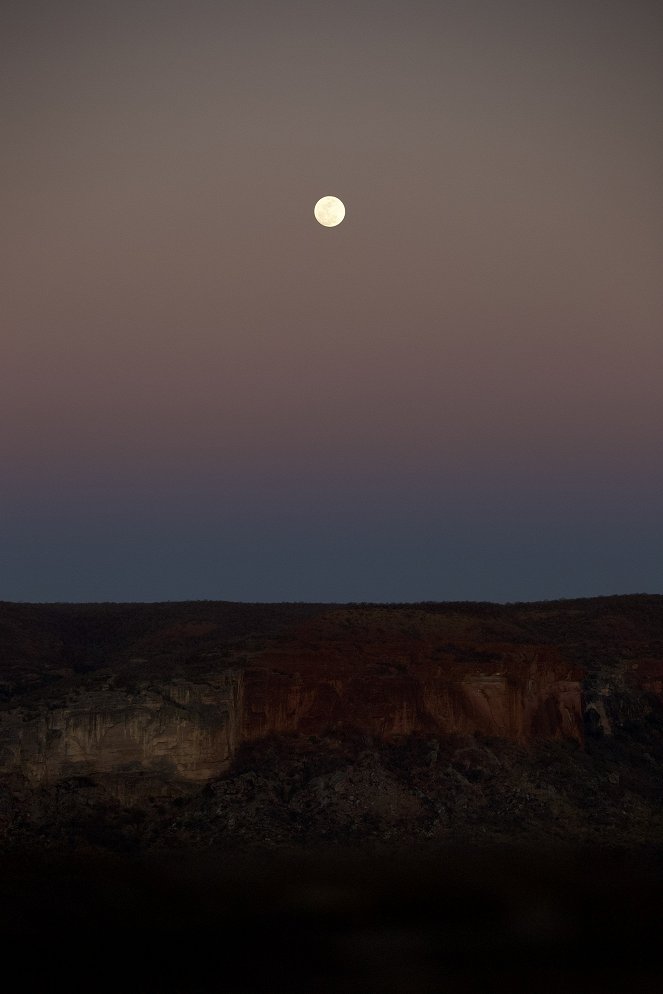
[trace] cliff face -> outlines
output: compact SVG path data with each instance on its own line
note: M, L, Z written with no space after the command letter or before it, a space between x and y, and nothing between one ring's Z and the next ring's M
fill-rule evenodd
M63 701L35 701L0 712L0 772L21 774L32 783L50 783L74 775L135 778L141 772L166 780L197 782L213 779L228 769L240 745L269 735L290 734L319 736L334 728L350 728L381 741L416 733L439 735L489 735L525 743L533 740L567 738L582 741L581 671L550 647L485 643L478 654L475 646L436 649L432 642L368 632L326 640L323 633L308 628L288 643L259 650L248 663L215 672L203 683L178 679L150 683L130 691L114 687L111 680L100 687L77 689Z
M449 653L434 660L421 651L413 659L405 642L386 653L380 644L364 645L359 655L338 645L335 651L306 652L296 648L269 653L246 672L241 738L250 741L272 733L295 732L315 736L336 725L349 725L380 739L415 733L448 734L482 734L525 742L538 738L571 738L582 742L581 670L563 660L554 650L531 646L510 647L496 644L486 648L492 662L461 663Z
M108 688L83 692L64 704L29 710L23 707L0 714L0 769L5 773L21 773L32 783L51 783L71 775L132 774L143 770L164 778L203 781L218 775L228 764L237 745L238 696L241 692L241 682L233 672L221 674L213 686L177 681L164 686L145 689L133 694Z
M0 845L150 849L168 846L218 847L400 841L529 841L596 843L659 843L663 826L660 788L663 763L663 597L641 597L531 605L238 605L211 603L148 605L0 605Z
M661 598L608 599L601 601L497 608L491 605L378 606L251 606L222 605L0 606L0 688L6 696L0 715L0 773L23 775L31 783L52 783L72 775L134 777L147 773L163 781L206 782L227 771L241 746L271 735L324 736L330 729L351 729L382 743L409 735L484 735L520 743L567 739L583 743L585 731L609 733L619 716L611 702L632 687L634 695L661 695Z

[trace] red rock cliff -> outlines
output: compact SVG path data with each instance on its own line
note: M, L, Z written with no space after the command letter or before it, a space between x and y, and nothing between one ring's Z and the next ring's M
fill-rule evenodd
M138 678L132 691L110 680L106 686L93 682L53 700L31 698L0 711L0 772L22 775L31 782L53 782L70 775L103 776L149 775L181 782L210 780L229 768L240 744L271 734L290 733L320 735L333 728L353 728L382 740L414 733L438 735L475 733L524 742L542 738L571 738L582 742L581 671L566 661L558 647L478 638L463 616L437 616L416 611L390 612L375 608L351 612L336 609L290 629L286 639L271 639L225 661L190 679Z
M297 640L255 656L245 673L240 738L253 739L272 733L297 732L314 735L336 725L353 726L380 738L419 732L442 734L486 734L525 742L534 738L572 738L582 742L581 670L565 661L555 647L460 641L440 645L435 633L417 637L370 626L359 632L330 631L316 622L299 631Z

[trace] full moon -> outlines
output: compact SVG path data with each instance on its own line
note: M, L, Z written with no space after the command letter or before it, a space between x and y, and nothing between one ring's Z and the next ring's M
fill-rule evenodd
M315 204L314 211L315 217L320 224L327 227L332 227L338 225L343 221L345 214L345 207L341 200L333 196L324 196Z

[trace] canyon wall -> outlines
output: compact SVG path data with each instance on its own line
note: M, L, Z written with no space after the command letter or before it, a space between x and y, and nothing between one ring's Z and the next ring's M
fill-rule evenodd
M198 685L181 681L146 688L134 693L108 688L81 692L65 703L25 706L3 712L0 716L0 770L5 773L22 773L31 783L51 783L66 776L79 775L133 774L144 771L160 777L196 781L207 781L226 768L236 748L241 682L236 673L228 672L220 676L213 685Z
M78 775L132 779L148 774L160 780L183 783L208 781L228 769L240 744L273 734L323 735L338 727L352 728L380 740L416 733L436 735L476 733L524 742L540 738L569 738L582 741L581 671L563 660L556 649L537 646L483 645L480 659L458 659L458 649L436 654L403 638L389 643L365 641L354 650L341 641L307 649L295 643L259 652L247 665L225 669L200 682L177 679L152 683L130 691L109 685L73 691L64 701L36 700L0 712L0 773L19 774L35 785Z
M313 736L342 723L380 738L417 733L446 734L482 734L526 742L534 738L572 738L582 742L581 671L561 659L555 650L523 646L490 646L485 652L492 657L492 665L457 661L450 652L445 659L416 658L405 643L385 654L383 647L364 647L358 660L340 649L310 652L283 650L266 654L262 665L246 671L241 737L246 741L276 732L297 732Z

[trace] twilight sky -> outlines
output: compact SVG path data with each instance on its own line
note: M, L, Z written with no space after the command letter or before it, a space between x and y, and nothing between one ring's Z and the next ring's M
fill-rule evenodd
M3 244L0 373L0 598L10 600L524 600L630 592L663 593L663 144L660 121L663 16L655 0L452 0L448 2L117 0L109 2L6 0L0 12L2 223ZM312 216L315 201L328 193L342 198L348 213L339 228L323 229Z

